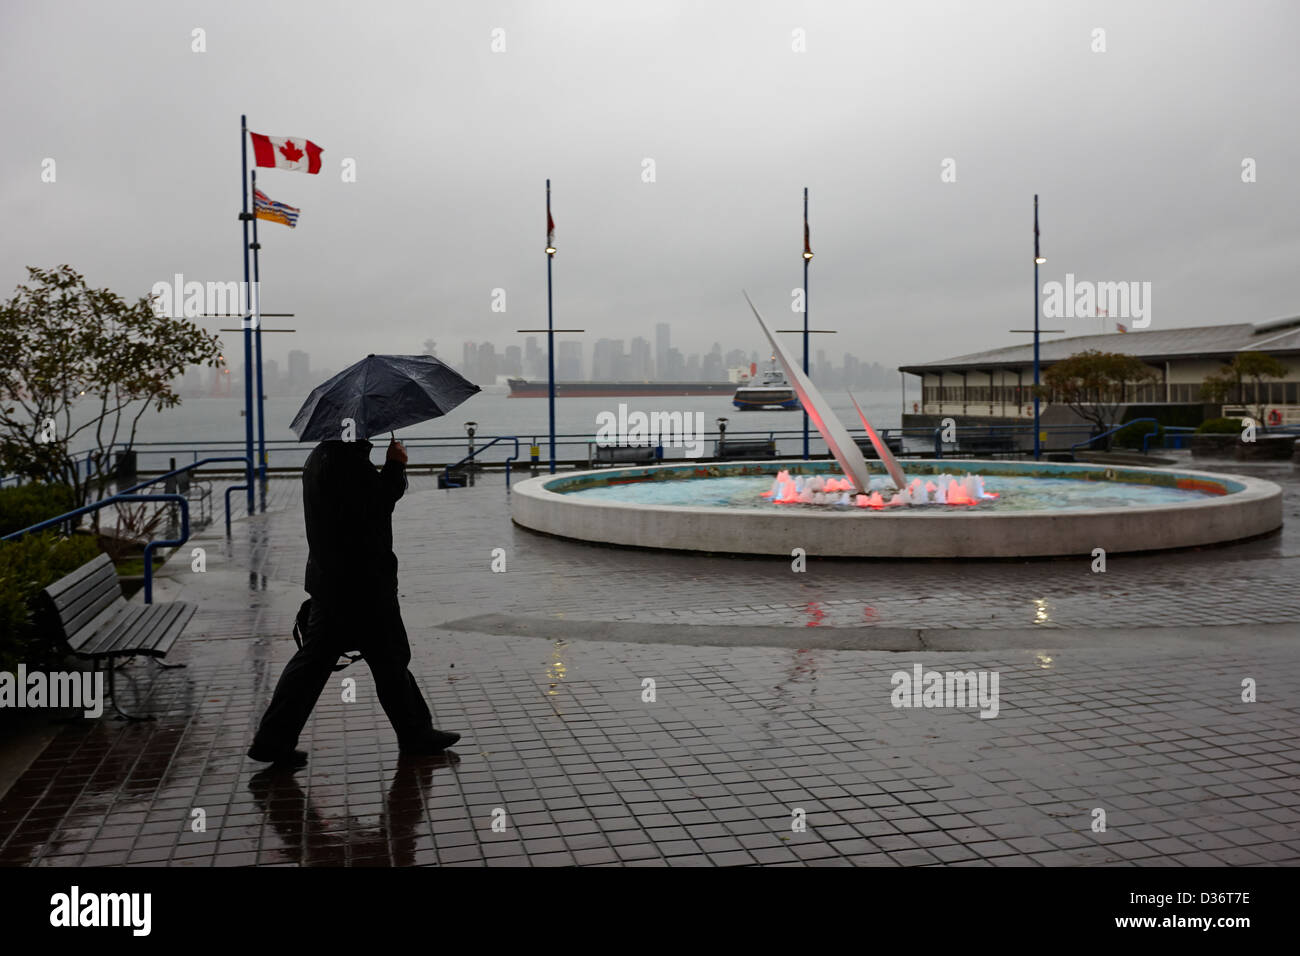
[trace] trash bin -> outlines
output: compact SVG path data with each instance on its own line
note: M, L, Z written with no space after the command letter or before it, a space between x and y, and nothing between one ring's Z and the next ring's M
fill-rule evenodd
M116 453L113 476L118 490L136 484L138 480L137 465L137 453L134 449Z

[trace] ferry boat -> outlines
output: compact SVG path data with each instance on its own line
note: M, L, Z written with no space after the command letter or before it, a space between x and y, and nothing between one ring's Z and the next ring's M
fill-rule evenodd
M801 407L796 394L777 365L775 357L771 360L771 366L762 373L761 378L755 379L756 368L752 367L750 380L737 388L733 397L733 403L738 410L753 410L774 408L785 409L797 409Z

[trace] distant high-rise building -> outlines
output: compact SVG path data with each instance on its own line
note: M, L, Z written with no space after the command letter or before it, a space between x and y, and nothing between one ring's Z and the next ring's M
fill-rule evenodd
M556 347L556 379L563 381L579 381L583 380L582 367L582 343L577 341L558 341Z
M635 381L651 381L654 377L654 365L650 343L642 337L638 336L631 340L629 349L628 362L628 380Z
M617 381L621 375L626 375L626 360L623 340L601 339L596 342L593 351L591 381Z
M524 369L525 377L531 379L545 378L547 374L547 363L545 350L539 347L538 339L532 335L525 339L524 358Z
M670 325L662 322L655 325L655 376L661 380L670 380Z
M262 370L262 393L267 396L275 396L280 394L282 389L278 362L264 358Z
M500 373L513 377L520 377L522 373L522 350L518 345L506 346L500 368Z
M310 360L307 352L300 350L290 350L288 354L287 371L287 390L293 395L306 394L312 386L310 379Z
M667 381L684 381L686 377L686 363L682 354L677 348L669 348L667 355L667 367L665 372L660 374L660 380Z

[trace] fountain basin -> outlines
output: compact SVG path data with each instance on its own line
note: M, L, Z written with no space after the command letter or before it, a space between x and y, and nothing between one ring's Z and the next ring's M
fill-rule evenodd
M511 518L520 526L557 536L606 544L673 550L790 556L795 547L815 556L918 558L1036 557L1090 554L1099 547L1109 554L1204 546L1265 534L1282 526L1282 490L1274 483L1249 477L1180 470L1065 463L944 460L907 461L907 478L971 472L982 475L992 491L1002 479L1009 483L1039 478L1076 483L1079 499L1068 507L1015 508L1012 494L994 506L900 507L879 510L771 504L664 504L581 492L623 486L651 488L657 482L701 483L702 498L712 498L707 481L722 478L754 478L756 488L765 488L781 469L804 475L840 475L842 470L834 460L733 462L608 469L538 477L517 484L511 494ZM1170 489L1169 501L1144 489Z

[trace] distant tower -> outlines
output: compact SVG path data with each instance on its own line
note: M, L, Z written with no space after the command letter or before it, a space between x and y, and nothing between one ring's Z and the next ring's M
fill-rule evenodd
M423 344L424 352L423 354L436 357L436 342L431 339L426 339Z

